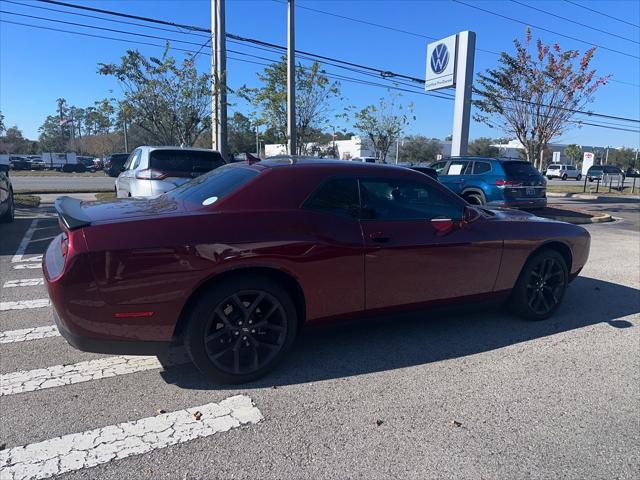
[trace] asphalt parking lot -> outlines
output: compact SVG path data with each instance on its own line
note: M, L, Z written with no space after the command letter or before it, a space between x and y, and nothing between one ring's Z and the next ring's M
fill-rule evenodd
M637 478L640 465L640 205L637 200L593 203L558 198L554 203L574 203L611 212L619 221L587 226L592 236L591 259L570 288L558 313L547 322L531 323L518 320L500 309L437 314L421 312L354 325L303 331L294 351L282 367L259 382L231 388L210 385L178 352L170 360L137 359L82 353L72 349L55 331L38 259L58 231L57 220L48 207L18 210L16 222L0 227L0 468L20 460L25 475L43 478L61 472L68 479L233 478L367 478ZM61 442L71 446L63 456L46 456ZM100 455L82 455L85 445L101 443ZM211 422L190 421L198 410ZM130 432L141 441L123 440L122 432ZM158 410L177 413L167 421Z

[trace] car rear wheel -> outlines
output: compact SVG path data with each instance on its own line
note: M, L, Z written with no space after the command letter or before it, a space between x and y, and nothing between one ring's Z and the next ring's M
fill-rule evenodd
M464 197L470 205L483 205L485 204L485 200L483 196L481 194L477 193L468 193L467 195L466 193Z
M558 308L563 298L568 282L568 269L564 259L557 251L550 249L545 249L535 254L526 263L512 292L509 302L509 306L513 313L528 320L543 320L549 318Z
M186 349L199 370L214 382L228 384L244 383L257 379L270 371L283 359L295 340L298 322L295 307L290 295L279 285L264 277L247 276L234 278L226 281L201 298L190 313L184 341Z
M15 214L15 207L13 191L10 191L8 198L7 207L6 211L0 218L0 223L8 223L13 222Z

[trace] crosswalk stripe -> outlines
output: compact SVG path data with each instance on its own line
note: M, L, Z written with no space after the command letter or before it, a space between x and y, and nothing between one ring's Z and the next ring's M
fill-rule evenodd
M20 243L16 252L13 256L11 260L12 263L20 262L24 261L23 257L27 247L31 240L39 222L39 218L35 218L31 223L29 227L22 238Z
M15 330L0 332L0 344L13 343L21 342L46 338L60 336L60 334L56 326L45 326L43 327L39 327Z
M218 403L213 403L95 429L83 432L70 434L35 443L0 451L0 473L13 480L42 479L68 472L79 470L182 443L198 438L206 437L248 424L255 424L264 419L263 415L247 395L238 395L226 399Z
M22 287L35 286L44 285L44 279L40 277L40 278L19 279L6 281L3 285L3 288L9 288Z
M49 307L50 305L50 301L47 297L42 299L30 300L12 301L4 302L0 302L0 311L14 310L29 309Z
M156 356L130 356L113 356L71 364L59 365L39 369L18 371L0 375L0 396L4 396L46 389L134 373L162 368L163 366ZM164 366L175 365L188 362L187 355L181 352L164 362Z
M18 263L14 265L13 264L13 269L19 270L26 269L40 269L42 264L38 263L26 263L20 264L22 263Z

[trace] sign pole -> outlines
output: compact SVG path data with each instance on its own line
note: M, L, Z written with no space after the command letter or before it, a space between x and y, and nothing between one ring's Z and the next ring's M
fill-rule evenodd
M476 36L475 32L467 31L458 33L457 46L455 81L456 85L451 156L463 156L467 154L468 143L473 79Z
M287 65L287 125L288 151L289 155L297 155L296 115L295 108L295 22L295 7L294 0L288 0L288 17Z

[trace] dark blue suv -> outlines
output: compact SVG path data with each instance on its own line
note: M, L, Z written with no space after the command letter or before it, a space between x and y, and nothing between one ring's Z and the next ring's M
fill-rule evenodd
M541 208L547 206L546 189L546 181L540 172L529 162L510 159L475 157L454 157L434 162L429 166L437 171L439 180L446 186L472 204L492 206L520 208Z

